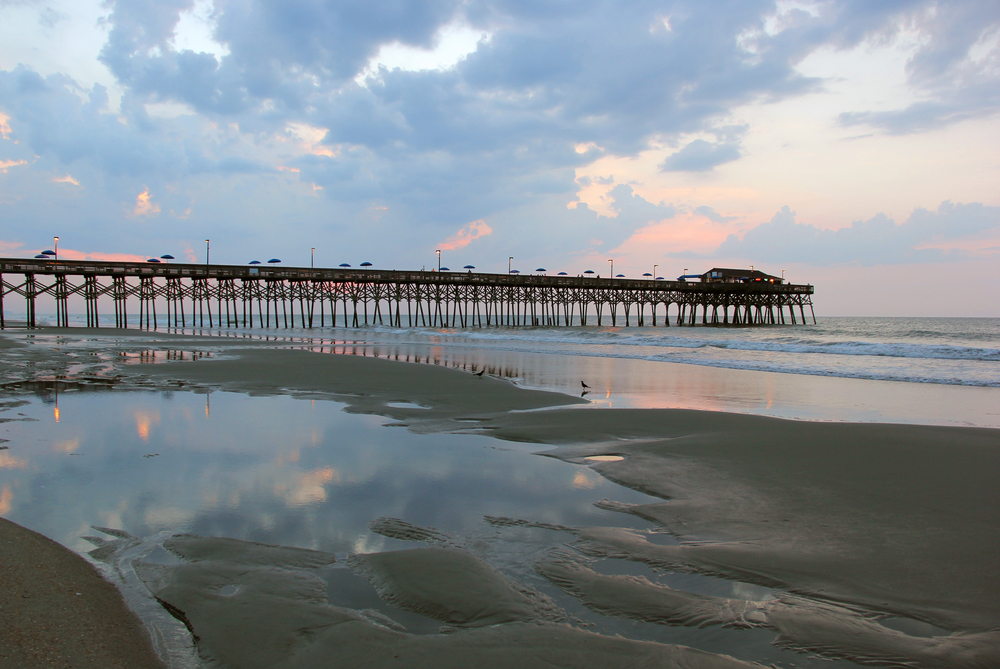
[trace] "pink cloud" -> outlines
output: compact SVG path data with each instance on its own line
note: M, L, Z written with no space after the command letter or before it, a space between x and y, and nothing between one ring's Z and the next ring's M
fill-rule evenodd
M473 241L481 237L492 234L492 229L481 218L464 225L457 233L437 246L442 250L453 250L465 247Z

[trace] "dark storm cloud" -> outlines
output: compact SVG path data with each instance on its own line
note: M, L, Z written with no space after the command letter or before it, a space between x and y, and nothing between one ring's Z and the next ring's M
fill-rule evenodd
M758 259L762 262L801 262L819 265L851 264L874 265L940 261L965 257L963 252L948 252L934 248L922 248L947 240L953 240L1000 227L1000 207L986 206L978 203L962 204L943 202L936 211L916 209L905 222L898 223L881 213L866 221L855 221L850 226L836 230L822 230L811 225L796 222L795 213L785 206L769 222L761 224L745 233L742 239L733 234L717 249L716 254L731 257Z

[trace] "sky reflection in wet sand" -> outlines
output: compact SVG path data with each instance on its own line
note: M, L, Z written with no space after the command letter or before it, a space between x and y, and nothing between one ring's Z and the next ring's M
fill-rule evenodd
M554 596L567 613L603 633L687 645L788 666L856 666L850 663L822 661L772 647L770 632L667 627L599 616L551 586L532 570L535 559L573 538L559 531L524 528L499 528L484 522L484 516L502 516L570 526L612 525L647 532L654 529L638 518L597 508L593 503L603 498L625 503L646 503L655 499L612 483L588 468L534 455L539 445L504 442L474 434L415 434L380 417L344 413L339 403L278 396L256 397L224 392L117 391L69 392L28 397L24 406L8 406L0 432L7 450L0 450L0 513L82 553L94 547L84 539L94 525L122 529L139 538L166 532L216 536L324 550L339 555L415 547L413 543L388 538L368 530L369 522L383 515L442 530L518 580ZM374 606L374 594L352 576L347 589L335 570L327 575L339 605ZM715 584L691 583L694 591L709 587L739 598L741 584L711 579ZM634 568L616 560L598 565L601 572L628 573ZM679 575L672 588L693 579ZM670 540L669 535L650 535L652 541Z

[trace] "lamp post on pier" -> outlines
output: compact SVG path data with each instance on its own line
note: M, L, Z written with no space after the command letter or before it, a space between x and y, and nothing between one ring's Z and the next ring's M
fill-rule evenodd
M314 268L314 257L315 247L311 247L311 268Z
M54 256L55 260L58 260L58 242L59 238L58 236L54 236Z
M513 257L509 257L508 268L508 274L512 273L511 272L511 263L513 259Z
M611 267L611 271L610 278L614 279L613 259L609 259L608 262L609 262Z
M438 263L438 272L442 271L441 270L441 250L436 250L436 251Z
M206 265L210 265L210 241L211 240L207 239L205 240L206 244Z
M654 268L653 277L654 281L656 278L657 271L658 265L656 264L654 264Z

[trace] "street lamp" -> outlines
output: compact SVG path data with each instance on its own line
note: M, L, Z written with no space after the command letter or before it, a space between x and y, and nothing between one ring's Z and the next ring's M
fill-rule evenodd
M209 265L210 261L210 241L211 240L207 239L205 240L206 244L206 265Z
M653 277L655 281L657 275L657 271L658 265L656 264L654 264L654 268Z
M58 243L59 237L55 235L54 240L54 256L57 261L58 259Z
M311 247L311 268L314 268L314 257L315 247Z
M513 257L509 257L508 268L508 274L512 273L511 272L511 262L513 259Z
M782 272L782 276L781 274L782 281L784 281L784 278L786 270L783 269L781 272Z
M436 250L437 257L438 261L438 272L442 271L441 270L441 250Z
M608 262L610 263L611 267L611 278L614 278L613 259L609 259Z

